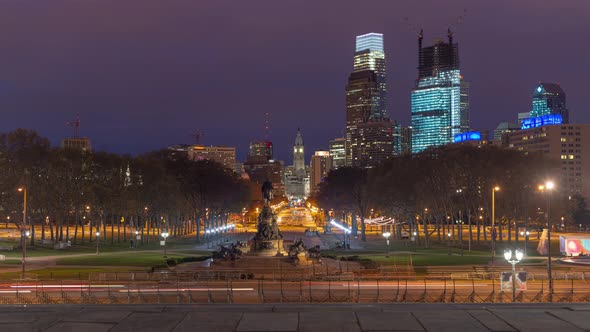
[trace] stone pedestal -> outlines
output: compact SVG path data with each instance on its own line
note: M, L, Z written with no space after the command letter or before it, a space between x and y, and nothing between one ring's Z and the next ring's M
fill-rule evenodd
M251 247L249 253L250 255L261 256L279 256L287 254L284 248L283 239L267 240L259 240L253 239Z

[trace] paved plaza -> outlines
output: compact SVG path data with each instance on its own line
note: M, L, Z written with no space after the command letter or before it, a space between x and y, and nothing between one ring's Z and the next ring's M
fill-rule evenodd
M249 305L171 305L167 306L147 305L58 305L0 306L0 331L5 332L37 331L58 332L78 331L82 332L159 331L189 332L200 331L231 332L262 331L404 331L559 331L590 331L590 304L563 304L403 304L347 305L297 305L281 304Z

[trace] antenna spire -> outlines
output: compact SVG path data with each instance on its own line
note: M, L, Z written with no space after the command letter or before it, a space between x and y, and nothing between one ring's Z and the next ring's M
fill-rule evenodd
M269 133L269 120L270 114L271 113L267 112L265 114L265 133L264 137L265 141L268 141Z

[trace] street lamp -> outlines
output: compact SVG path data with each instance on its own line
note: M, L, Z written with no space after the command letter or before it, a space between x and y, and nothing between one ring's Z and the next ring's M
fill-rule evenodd
M169 235L168 231L164 231L161 235L163 238L164 239L161 244L163 245L164 252L164 256L162 257L166 258L167 257L166 250L166 240Z
M96 236L96 255L99 255L99 244L100 240L99 242L100 232L98 231L97 230L95 234Z
M391 233L390 232L386 232L381 235L386 238L387 245L388 247L388 251L390 251L390 243L389 238L391 235Z
M23 216L21 232L22 248L22 278L24 278L24 276L26 268L26 245L27 237L29 236L29 232L26 229L26 224L27 202L27 192L26 187L21 187L17 189L19 192L23 192Z
M494 266L495 260L496 249L495 248L496 233L495 226L495 192L499 191L500 187L495 185L492 189L492 200L491 221L491 229L492 235L491 233L492 239L492 266Z
M509 249L505 250L504 255L505 259L512 265L512 302L515 302L516 292L516 274L515 265L522 260L523 256L523 252L521 252L518 248L513 251Z
M452 236L451 232L448 232L447 234L448 238L448 242L447 240L448 246L448 255L451 255L451 236Z
M524 255L526 256L527 254L528 238L530 234L531 233L527 230L525 231L520 231L520 234L523 238L524 236L525 242Z
M543 185L539 185L539 190L544 191L546 195L547 207L546 215L547 221L547 242L548 254L547 264L548 282L548 286L550 294L554 293L553 292L553 283L551 265L551 234L550 211L550 207L551 193L555 186L554 182L548 181Z

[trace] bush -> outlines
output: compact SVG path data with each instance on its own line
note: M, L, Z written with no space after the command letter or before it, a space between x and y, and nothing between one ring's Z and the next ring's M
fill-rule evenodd
M341 257L342 262L343 261L350 261L357 262L366 269L375 269L380 265L374 261L370 259L366 258L360 258L359 256L355 255L353 256L345 256Z

